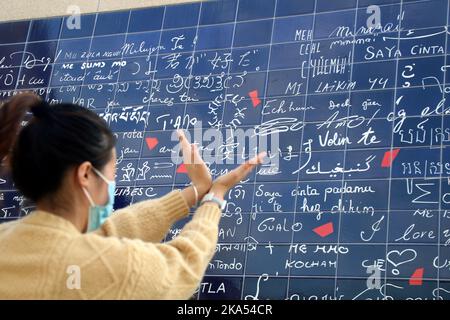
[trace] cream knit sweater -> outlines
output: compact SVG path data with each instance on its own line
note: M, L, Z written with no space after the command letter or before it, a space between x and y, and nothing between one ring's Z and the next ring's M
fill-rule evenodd
M205 203L197 209L191 221L185 225L180 234L174 239L165 243L160 243L168 232L169 228L175 221L188 215L190 209L178 189L158 199L143 201L115 211L99 230L85 234L79 232L71 222L54 214L37 210L22 219L0 225L0 299L187 299L191 297L200 283L208 264L214 253L218 236L218 225L221 215L220 209L213 203ZM67 284L70 277L80 275L80 289ZM73 273L74 267L80 272Z

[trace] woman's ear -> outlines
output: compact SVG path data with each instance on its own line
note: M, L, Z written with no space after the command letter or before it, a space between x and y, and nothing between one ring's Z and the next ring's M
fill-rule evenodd
M88 161L86 161L82 163L76 168L76 172L75 174L77 182L83 187L87 187L89 183L89 176L93 174L92 169L92 164Z

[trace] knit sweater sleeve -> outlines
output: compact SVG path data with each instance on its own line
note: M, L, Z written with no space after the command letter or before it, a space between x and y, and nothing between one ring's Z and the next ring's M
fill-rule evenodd
M218 231L221 211L216 204L208 202L198 207L190 220L173 240L163 243L146 242L139 239L104 237L93 233L77 235L67 246L63 246L59 249L60 255L55 255L54 262L50 266L54 267L55 271L46 274L57 274L52 279L53 286L48 290L55 298L82 299L187 299L191 297L199 286L210 261L214 254L218 239ZM66 286L68 280L67 266L79 266L81 276L81 285L79 289L72 290Z
M145 200L115 211L113 213L98 230L94 231L94 233L105 236L112 236L124 238L137 239L148 242L159 242L163 239L174 222L188 215L189 211L189 207L182 195L180 190L176 189L158 199Z
M191 221L185 225L179 235L172 240L165 243L156 244L134 241L131 249L132 253L132 268L139 276L139 281L135 282L134 288L125 295L129 299L187 299L192 296L200 284L207 267L214 254L218 238L218 226L221 215L219 207L213 203L205 203L196 210Z

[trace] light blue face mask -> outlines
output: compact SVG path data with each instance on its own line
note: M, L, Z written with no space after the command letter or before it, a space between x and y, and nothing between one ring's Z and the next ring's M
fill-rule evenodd
M93 167L94 172L102 178L108 185L108 202L104 205L96 205L87 190L84 187L83 189L90 203L88 222L87 232L93 231L99 228L111 214L113 210L114 200L114 194L116 185L115 181L111 181L106 178L101 172L94 168Z

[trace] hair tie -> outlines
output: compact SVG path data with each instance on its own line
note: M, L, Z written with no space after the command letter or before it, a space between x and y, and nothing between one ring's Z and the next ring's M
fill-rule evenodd
M51 107L50 106L46 101L42 100L41 102L35 105L31 108L31 111L35 117L41 118L49 115Z

